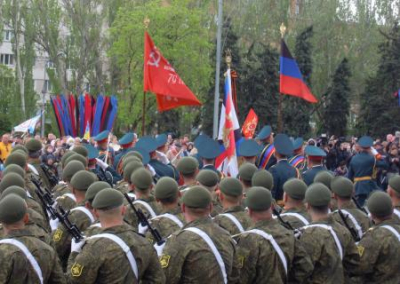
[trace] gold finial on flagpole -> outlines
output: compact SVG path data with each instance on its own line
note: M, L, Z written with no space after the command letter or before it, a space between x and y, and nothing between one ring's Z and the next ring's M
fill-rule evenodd
M147 29L148 29L150 23L150 19L146 16L143 22L146 30Z
M232 61L232 57L231 50L230 49L227 49L225 53L226 53L225 60L228 67L229 69L231 66Z
M285 34L287 29L284 23L282 23L280 27L280 29L281 37L284 38Z

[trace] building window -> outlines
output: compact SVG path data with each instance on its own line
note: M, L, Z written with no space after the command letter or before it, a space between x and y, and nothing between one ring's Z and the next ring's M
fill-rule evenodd
M11 41L11 40L13 37L13 32L9 30L5 30L4 32L3 30L3 40L7 42Z
M50 80L45 80L44 82L43 91L47 93L51 92L52 90L52 85Z
M53 69L55 68L53 67L55 67L53 62L50 60L49 59L46 63L46 68Z
M11 54L1 54L0 57L0 63L5 65L12 66L14 64L13 59L13 55Z

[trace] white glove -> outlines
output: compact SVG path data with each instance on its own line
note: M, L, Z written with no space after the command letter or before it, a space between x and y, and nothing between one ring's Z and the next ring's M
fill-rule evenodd
M148 228L147 224L146 226L144 226L140 223L139 222L138 229L139 234L145 234L147 232Z
M166 243L166 242L162 243L161 245L155 244L154 247L157 253L158 257L160 257L161 256Z
M80 253L82 249L82 247L85 243L86 239L84 238L78 242L74 239L76 238L72 238L71 245L71 252L75 252Z
M51 229L53 231L55 231L57 229L60 222L59 221L57 217L56 219L52 220L54 219L50 219L50 223L49 221Z
M100 159L96 158L97 165L99 165L103 170L107 170L106 169L108 166L108 164Z

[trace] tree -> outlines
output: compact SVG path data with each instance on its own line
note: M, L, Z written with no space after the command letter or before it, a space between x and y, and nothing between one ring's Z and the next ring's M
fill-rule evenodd
M351 90L349 84L351 73L348 64L348 60L344 58L336 70L331 83L326 94L324 96L323 100L324 107L322 111L323 115L323 122L322 129L332 135L339 137L346 135L347 124L350 107L350 100Z
M6 67L7 66L0 65L0 86L1 84L0 93L0 134L10 131L13 125L16 121L15 117L13 115L9 115L12 113L15 114L20 110L20 106L19 106L14 98L17 87L16 81L12 70Z
M367 133L374 136L384 137L387 134L400 129L400 115L398 98L394 98L392 94L400 88L400 79L398 75L400 72L400 28L396 23L388 34L381 32L385 38L384 42L380 44L379 48L380 60L378 69L375 75L370 78L366 81L366 87L365 91L361 96L361 111L358 128L360 135Z

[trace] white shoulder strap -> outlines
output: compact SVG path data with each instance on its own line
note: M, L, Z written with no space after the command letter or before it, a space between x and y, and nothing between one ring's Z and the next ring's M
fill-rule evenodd
M343 259L343 250L339 239L334 231L331 226L326 225L322 224L313 224L311 225L310 225L303 227L305 229L315 227L319 227L328 230L334 239L335 242L338 249L339 254L341 259Z
M35 167L32 165L28 163L27 165L30 171L31 171L36 175L38 176L39 174Z
M216 259L220 267L223 276L224 282L225 284L228 283L227 274L224 262L220 253L211 239L206 233L199 229L194 227L190 227L183 230L188 231L189 231L194 233L200 236L207 244L210 248Z
M397 232L392 226L386 225L385 225L381 226L381 227L386 229L392 232L396 237L400 242L400 236L399 232Z
M231 220L234 223L241 233L244 232L244 229L242 225L239 221L233 214L227 213L222 213L224 214L219 214L219 216L224 216Z
M153 218L157 216L157 215L148 203L142 200L136 200L132 203L135 204L139 204L143 205L151 216Z
M0 244L8 244L13 245L17 247L21 250L28 260L36 273L39 279L41 284L43 283L43 278L42 271L37 261L34 257L30 252L26 246L21 242L17 240L13 239L4 239L0 241Z
M138 269L136 261L129 247L122 239L117 236L113 234L105 233L101 234L99 234L91 236L92 237L87 238L87 240L97 238L106 238L113 241L114 242L124 251L127 257L130 264L131 268L135 275L136 279L139 279L138 273Z
M342 209L341 210L345 216L349 218L352 222L353 223L359 237L361 239L363 235L363 232L361 227L358 222L351 213L346 210Z
M273 236L261 230L257 229L253 229L245 232L246 233L251 233L256 234L260 236L269 241L278 255L280 259L285 270L286 275L288 274L287 261L283 251L282 250L278 244L274 239Z
M174 215L172 214L167 213L160 215L153 218L150 220L159 219L163 217L167 218L174 222L181 228L182 228L184 224L181 221L181 220Z
M286 212L288 213L283 213L279 215L282 216L293 216L300 220L304 225L309 225L309 222L305 217L298 213L290 212Z
M136 199L136 195L134 193L130 192L126 194L128 194L128 195L132 200Z
M93 214L86 208L82 206L77 206L79 207L76 207L72 209L71 208L71 212L76 211L80 211L87 215L87 216L91 221L91 223L94 223L95 221Z
M393 213L399 218L400 218L400 210L396 209L394 209Z
M101 223L95 223L93 224L89 227L93 227L91 228L96 227L101 228Z
M56 200L57 200L62 197L65 196L69 197L71 199L76 202L76 196L75 198L74 194L70 193L67 193L63 194L63 195L56 198Z

